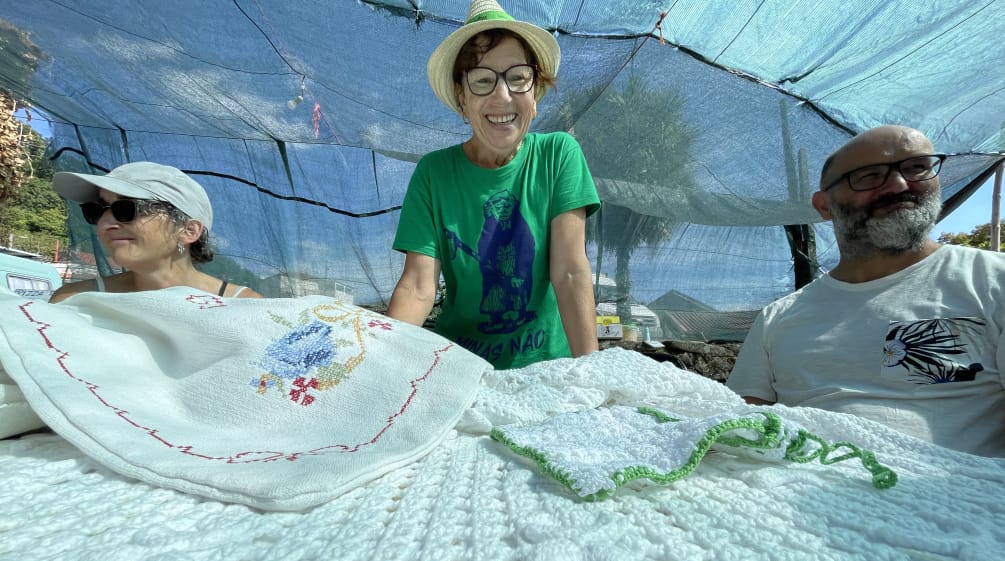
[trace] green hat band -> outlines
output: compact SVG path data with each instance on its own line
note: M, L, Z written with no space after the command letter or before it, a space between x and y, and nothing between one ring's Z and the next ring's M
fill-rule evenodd
M486 20L513 20L515 19L504 11L488 11L471 18L465 23L468 24Z

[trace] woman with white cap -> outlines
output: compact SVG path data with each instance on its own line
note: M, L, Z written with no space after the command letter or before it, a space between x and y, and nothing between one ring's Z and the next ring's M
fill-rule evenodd
M546 359L589 354L598 348L590 267L585 250L585 221L601 204L579 144L568 133L527 133L537 111L536 104L555 83L560 59L559 45L551 33L531 24L512 19L495 0L473 0L465 25L448 36L431 55L427 67L428 79L436 96L471 126L472 135L465 143L429 153L418 162L408 187L393 248L406 253L404 269L392 295L387 315L420 326L431 311L442 272L446 290L435 330L493 363L498 368L515 368Z
M64 285L51 296L50 302L59 302L77 293L94 291L123 293L186 286L227 297L261 298L260 294L248 288L229 284L197 269L196 264L212 261L213 253L208 244L208 233L212 223L212 207L203 187L176 168L149 162L134 162L117 167L105 175L59 172L52 177L54 190L67 199L79 202L85 220L97 227L97 236L110 259L127 271L104 278L100 277Z

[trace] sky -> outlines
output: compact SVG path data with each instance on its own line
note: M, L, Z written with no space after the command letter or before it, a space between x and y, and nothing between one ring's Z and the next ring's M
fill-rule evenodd
M942 233L964 233L969 234L977 226L991 222L992 196L994 181L993 174L984 184L961 205L948 216L938 223L932 230L931 236L934 240Z

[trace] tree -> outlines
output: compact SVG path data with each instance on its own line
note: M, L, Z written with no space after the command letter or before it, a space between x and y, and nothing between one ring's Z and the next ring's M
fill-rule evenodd
M0 211L0 228L24 234L40 234L57 237L66 237L66 205L51 187L51 181L32 177Z
M22 126L14 116L18 104L5 93L0 91L0 135L0 203L12 199L27 177L25 166L26 160L21 145L21 136Z
M671 189L690 190L696 187L690 164L692 160L691 152L698 135L697 129L688 125L683 118L684 96L675 90L657 90L636 75L631 75L622 89L606 91L575 123L573 133L580 143L594 177L630 182L654 189ZM604 248L613 248L616 257L617 313L622 318L631 318L629 262L634 251L643 245L654 246L668 239L672 230L672 222L664 217L643 214L628 208L605 202L603 209L588 225L587 237L598 244L598 261L602 260Z
M942 233L938 236L937 241L944 244L967 246L982 249L990 249L990 222L975 227L969 234L963 233Z
M29 99L28 86L40 60L44 60L46 56L30 39L27 33L0 18L0 65L5 71L6 83L22 89L12 92L0 90L0 162L0 202L11 199L31 175L30 170L25 168L26 158L21 145L24 126L14 118L15 111L22 105L18 100Z
M17 134L20 138L16 148L22 159L18 185L8 184L2 196L6 199L0 207L0 245L7 245L14 239L18 248L47 255L57 244L65 247L67 239L67 205L50 186L54 169L52 163L45 157L46 141L34 130L27 128Z

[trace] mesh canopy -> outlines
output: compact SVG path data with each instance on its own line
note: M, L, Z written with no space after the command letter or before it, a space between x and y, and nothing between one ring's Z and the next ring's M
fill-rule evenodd
M1005 22L1002 1L842 2L775 0L729 2L609 0L502 0L509 14L554 31L563 52L557 88L540 102L532 131L571 131L581 143L606 207L591 219L588 252L597 275L599 300L618 301L657 338L741 338L746 314L795 289L791 224L814 236L816 272L834 265L837 255L832 232L809 204L823 160L854 133L887 122L921 128L949 158L940 174L948 209L967 197L1003 157ZM59 169L99 173L129 161L149 160L180 167L205 186L213 203L216 258L207 270L273 297L337 292L365 305L385 306L405 258L390 249L403 197L415 163L425 152L467 140L471 130L433 95L424 72L429 54L466 16L468 2L455 0L283 2L273 0L197 1L0 1L0 86L29 101L53 120L53 150ZM70 224L78 257L98 252L98 270L110 271L76 210ZM616 289L602 291L602 277Z

